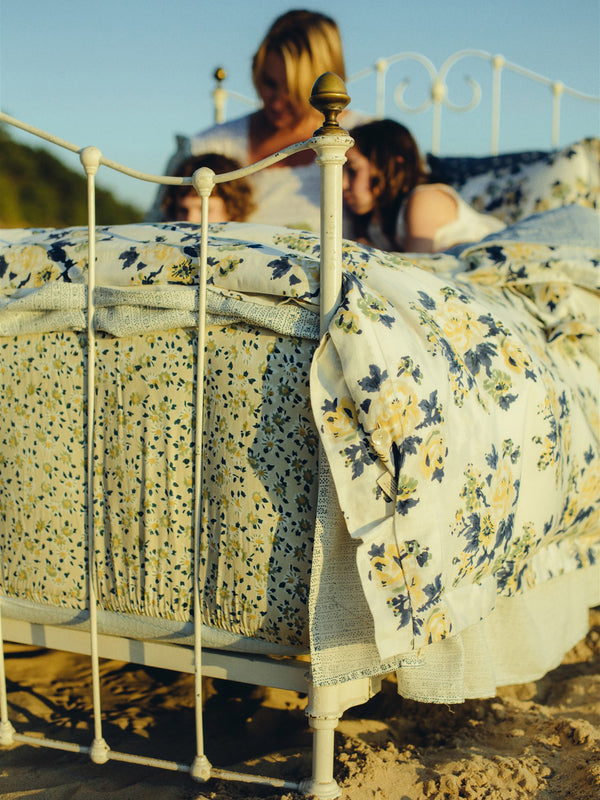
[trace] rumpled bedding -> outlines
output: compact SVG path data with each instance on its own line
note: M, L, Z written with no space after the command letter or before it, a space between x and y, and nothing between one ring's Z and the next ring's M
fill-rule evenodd
M235 223L210 226L208 316L226 325L235 322L308 341L291 370L310 369L310 397L315 421L349 535L356 543L357 569L373 622L372 635L382 661L455 636L491 612L499 597L509 597L598 562L600 554L600 428L598 410L600 330L598 316L599 266L598 215L575 205L559 211L565 229L583 231L577 243L561 240L557 212L542 213L529 227L526 241L514 230L457 252L426 257L391 255L345 241L342 301L318 349L318 238L309 233ZM199 236L195 226L161 224L100 229L97 247L95 328L107 336L154 336L156 332L195 327ZM87 230L0 232L0 337L11 339L85 329ZM305 603L310 572L311 533L304 530L305 548L295 541L303 574L280 576L278 586ZM266 566L244 578L243 615L248 619L271 600L278 582L254 581ZM251 377L238 350L230 358L239 374L225 392L232 404ZM245 517L260 516L260 504L240 489L239 474L232 473L232 504L245 505ZM296 496L314 504L314 485L305 491L291 464L277 491L284 495L292 482ZM4 530L3 582L25 587L27 577L13 578L22 565L6 564L11 531ZM110 579L144 584L139 569L126 558ZM227 569L224 550L203 574L214 589ZM2 465L15 455L14 428L2 435ZM14 488L0 474L0 510L5 514ZM268 438L274 448L288 433L273 415ZM258 634L278 641L286 624L261 628ZM124 610L136 599L119 590L115 607ZM164 373L155 379L163 382L165 403L175 390ZM298 608L294 608L293 640L301 641ZM244 441L234 443L223 433L223 449L244 449ZM299 471L313 471L317 460L312 442L312 463L297 463ZM157 590L154 609L163 614L165 598ZM7 399L6 414L25 413ZM180 552L176 571L190 568ZM250 596L255 582L261 603ZM223 609L216 624L227 624ZM249 332L243 347L253 349ZM106 442L108 451L124 443ZM291 612L281 607L279 621Z
M451 637L487 616L500 596L510 596L598 561L600 542L599 380L600 355L598 214L581 208L571 216L587 218L590 246L513 241L514 232L464 249L457 260L447 256L425 260L391 266L379 259L345 276L344 299L312 364L311 385L313 407L350 534L359 542L357 557L363 586L374 620L377 645L382 659ZM538 238L553 241L552 226L564 213L539 218Z

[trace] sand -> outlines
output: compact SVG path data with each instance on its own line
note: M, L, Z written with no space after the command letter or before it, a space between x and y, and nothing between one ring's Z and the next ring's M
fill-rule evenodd
M561 665L539 681L500 689L497 697L453 706L422 705L398 697L393 679L385 679L382 692L366 704L345 713L336 734L336 775L346 800L440 800L456 798L471 800L598 800L600 796L600 608L592 611L589 635L566 655ZM0 751L0 799L41 798L48 800L111 798L118 800L298 800L298 793L216 780L197 784L185 774L123 763L95 766L86 756L20 744ZM303 713L304 698L290 692L248 689L237 684L206 682L206 750L213 764L222 768L246 770L294 781L309 770L311 737ZM113 748L189 762L193 756L193 677L106 660L100 664L103 684L104 737ZM82 657L14 645L6 645L10 719L21 734L40 731L86 745L92 739L89 692L89 662Z

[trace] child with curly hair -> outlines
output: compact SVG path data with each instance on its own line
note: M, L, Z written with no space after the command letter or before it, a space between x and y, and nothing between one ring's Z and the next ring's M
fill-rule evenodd
M252 190L246 178L239 178L232 181L215 185L209 201L208 222L245 221L254 208ZM162 205L162 218L166 221L183 221L200 223L201 219L202 199L191 185L168 186ZM184 161L175 172L176 177L191 177L195 171L203 167L208 167L218 174L229 172L239 169L241 165L236 161L218 153L208 153L198 156L193 156Z

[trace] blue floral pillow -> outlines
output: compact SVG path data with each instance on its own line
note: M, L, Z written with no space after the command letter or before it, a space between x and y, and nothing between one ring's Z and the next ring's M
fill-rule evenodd
M600 209L600 138L587 138L563 149L546 153L534 152L483 158L458 159L429 158L430 165L437 176L453 185L465 200L480 211L493 214L509 225L533 214L572 204L576 204L596 209Z

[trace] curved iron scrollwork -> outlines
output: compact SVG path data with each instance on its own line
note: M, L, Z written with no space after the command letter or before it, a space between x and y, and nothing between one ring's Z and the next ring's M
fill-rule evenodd
M426 96L420 105L411 105L405 99L405 93L411 79L404 79L397 84L393 94L394 103L401 111L412 114L419 114L433 108L432 153L439 153L441 137L441 112L443 107L457 113L473 111L480 103L483 93L480 83L469 75L463 77L471 92L470 100L462 104L450 100L449 72L459 63L467 59L477 59L490 63L492 70L491 153L498 153L498 147L501 107L501 76L503 71L509 71L523 78L548 87L551 91L552 113L552 146L558 146L560 122L560 103L563 96L568 95L581 100L600 104L600 97L581 92L507 60L501 55L475 49L463 49L449 56L438 69L431 60L419 53L408 51L377 60L372 66L351 77L348 82L349 87L355 81L374 74L377 82L376 97L376 116L381 117L385 115L386 79L391 66L401 61L408 61L421 65L427 73Z
M393 101L398 109L408 114L421 114L433 109L431 153L440 153L442 108L455 113L467 113L477 108L484 94L480 82L468 74L463 77L471 95L462 103L453 101L449 81L450 74L457 64L469 59L487 62L491 67L491 154L498 153L501 107L501 79L503 71L509 71L525 79L549 87L552 110L551 142L553 147L559 146L561 100L566 95L585 102L600 103L600 97L584 93L567 86L560 81L553 80L507 60L504 56L476 49L464 49L451 54L438 69L429 58L417 52L407 51L377 60L370 66L351 76L346 83L349 88L362 79L374 76L376 81L375 102L375 116L379 118L386 116L386 83L390 67L401 62L411 62L423 68L426 74L425 95L422 102L413 105L406 100L406 92L412 80L408 78L398 81L392 93ZM222 110L226 97L256 107L258 102L223 88L224 70L219 77L215 74L217 81L214 101L218 99ZM222 111L218 111L220 118L216 121L222 121Z

